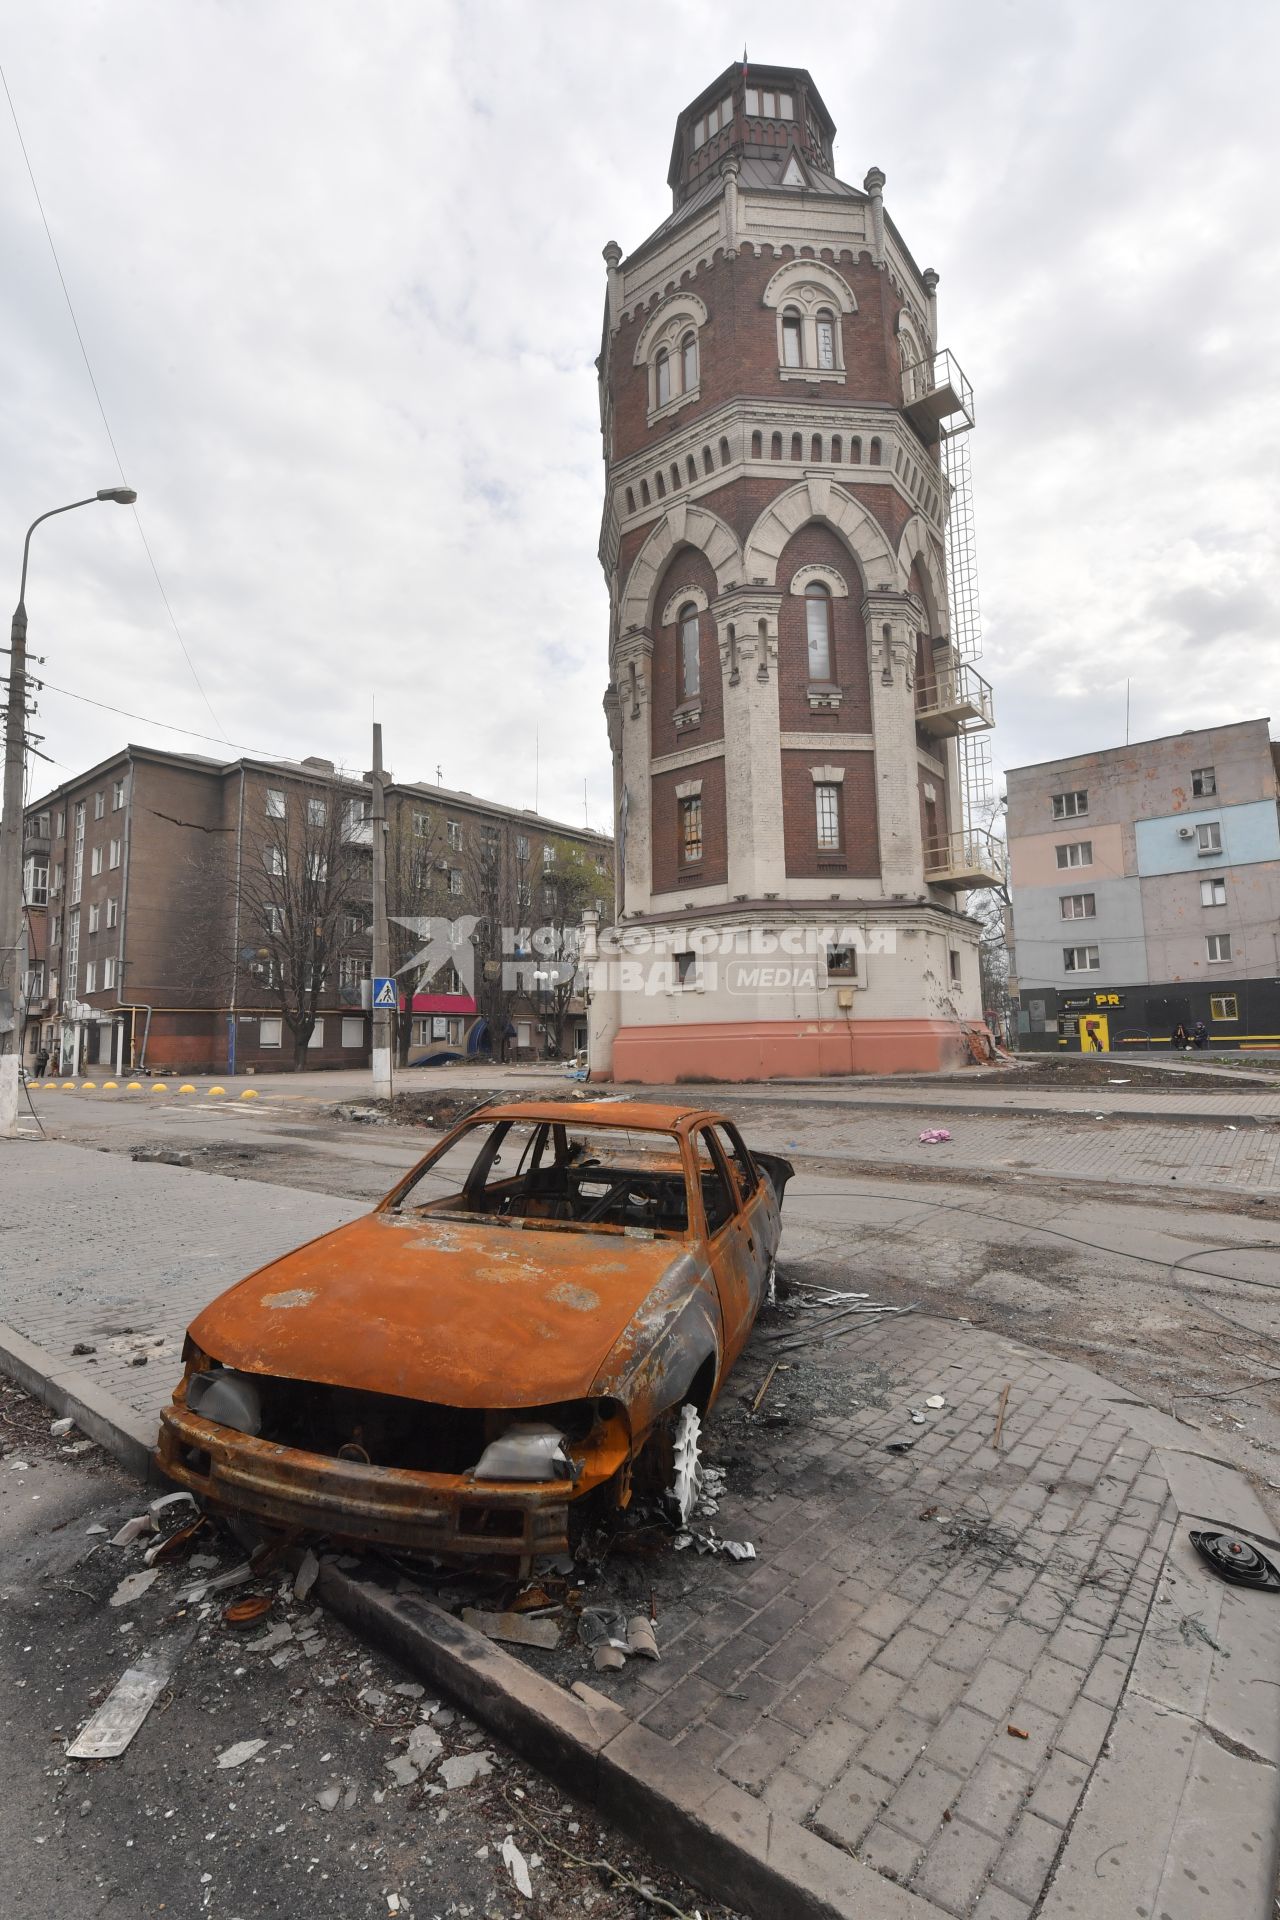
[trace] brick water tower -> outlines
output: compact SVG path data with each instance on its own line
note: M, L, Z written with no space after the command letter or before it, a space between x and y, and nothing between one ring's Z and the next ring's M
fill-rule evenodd
M883 205L884 174L872 167L859 190L833 174L833 121L806 70L733 65L678 115L669 176L672 212L628 257L611 241L599 377L606 486L600 553L610 592L610 680L605 702L614 762L618 884L614 927L602 930L592 998L592 1075L647 1083L942 1068L968 1057L967 1030L981 1025L977 924L965 911L965 893L999 879L999 855L984 831L991 691L973 667L978 632L966 436L974 421L970 387L937 336L936 272L919 269Z

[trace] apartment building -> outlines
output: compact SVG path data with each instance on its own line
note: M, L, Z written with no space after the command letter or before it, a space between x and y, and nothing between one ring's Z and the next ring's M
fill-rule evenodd
M305 1064L318 1067L366 1065L370 1054L372 839L370 783L315 757L291 764L244 758L228 762L130 745L32 803L24 817L24 892L28 945L23 1058L29 1071L44 1051L57 1071L269 1072L295 1064L288 1013L303 971L315 1005ZM606 837L436 785L391 783L387 788L389 909L394 914L483 920L496 954L498 916L525 904L534 920L570 863L612 896L612 850ZM435 1045L500 1044L511 1058L570 1050L586 1037L583 1010L570 994L539 988L546 973L531 967L526 992L502 997L500 1015L485 1022L481 1003L448 966L433 978L407 977L401 1004L410 1059ZM412 958L415 936L402 931L393 947L392 968Z
M1280 1050L1280 746L1271 740L1267 719L1256 719L1014 769L1008 775L1008 828L1014 972L1021 1047L1042 1050L1168 1046L1176 1028L1204 1021L1213 1047Z

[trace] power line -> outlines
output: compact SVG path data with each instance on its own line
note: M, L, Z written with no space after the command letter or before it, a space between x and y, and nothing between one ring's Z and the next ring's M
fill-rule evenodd
M127 483L126 475L90 361L45 211L3 66L0 64L0 76L21 150L59 281L95 399L121 480ZM133 516L165 610L188 668L223 742L231 745L203 686L176 619L148 541L135 503L132 508Z
M185 728L109 704L55 685L44 679L37 681L30 682L39 688L150 726L230 747L258 758L273 761L291 761L293 756L275 753L232 741L224 734L217 736L206 735L198 730Z

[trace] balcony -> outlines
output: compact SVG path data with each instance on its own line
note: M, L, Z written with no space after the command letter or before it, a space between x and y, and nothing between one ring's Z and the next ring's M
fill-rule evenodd
M924 852L925 877L928 884L958 892L1003 886L1006 878L1005 846L985 832L971 831L953 833L925 843Z
M992 694L989 684L971 666L957 663L917 679L915 689L916 720L921 729L934 736L955 736L986 730L994 725Z
M902 373L903 409L923 441L930 445L940 438L967 431L975 425L972 389L950 350L941 350L904 369Z

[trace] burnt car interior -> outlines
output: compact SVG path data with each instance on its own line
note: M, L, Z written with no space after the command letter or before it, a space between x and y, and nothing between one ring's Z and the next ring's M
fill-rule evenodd
M686 1176L675 1136L639 1135L622 1128L584 1137L572 1134L562 1122L527 1124L504 1120L471 1129L447 1151L430 1159L395 1202L395 1209L620 1230L639 1228L666 1235L685 1235L690 1227ZM699 1134L699 1174L708 1232L716 1233L740 1205L722 1159ZM759 1178L740 1142L730 1142L730 1149L746 1193L754 1191ZM462 1163L450 1179L444 1160L457 1160L461 1151Z

